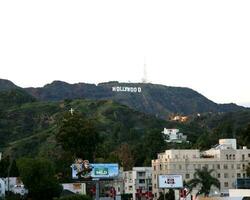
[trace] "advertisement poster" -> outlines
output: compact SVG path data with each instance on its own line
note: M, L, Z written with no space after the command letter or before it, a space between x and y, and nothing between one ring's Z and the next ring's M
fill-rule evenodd
M93 163L87 164L87 165L83 163L75 163L71 165L72 171L72 178L75 179L84 178L89 179L87 178L105 179L109 179L117 177L119 174L119 165L116 163L97 163L99 164Z
M172 175L168 174L170 175L159 175L159 188L183 188L183 180L181 175Z

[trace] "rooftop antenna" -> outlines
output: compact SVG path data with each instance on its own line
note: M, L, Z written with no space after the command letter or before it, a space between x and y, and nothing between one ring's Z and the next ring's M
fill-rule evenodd
M146 64L146 59L144 56L144 71L142 81L142 83L147 83L147 77Z

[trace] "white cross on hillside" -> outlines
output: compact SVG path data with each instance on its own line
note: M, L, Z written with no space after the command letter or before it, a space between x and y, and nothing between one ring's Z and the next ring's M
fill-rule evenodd
M72 116L74 112L74 109L72 108L68 111L71 113Z

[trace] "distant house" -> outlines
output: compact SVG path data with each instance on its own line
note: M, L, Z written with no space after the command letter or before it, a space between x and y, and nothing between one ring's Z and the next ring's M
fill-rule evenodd
M170 119L172 121L185 122L189 121L188 120L188 117L187 116L173 115L175 116L171 116Z
M5 181L6 191L10 191L16 194L24 195L28 193L28 192L27 188L26 190L23 183L19 177L8 177L10 178L5 178ZM9 181L9 185L8 183Z
M76 194L86 194L86 184L84 183L63 183L62 186L63 186L63 190L65 191L69 191Z
M184 133L179 132L179 129L169 129L163 128L165 129L161 132L163 133L165 137L165 141L169 143L179 143L186 142L187 140L187 136L185 135L182 134Z

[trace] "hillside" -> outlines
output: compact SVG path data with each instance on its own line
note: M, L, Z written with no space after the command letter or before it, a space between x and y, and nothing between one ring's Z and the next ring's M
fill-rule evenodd
M52 159L56 156L60 156L60 147L56 144L54 136L58 129L58 125L62 119L62 116L66 113L68 113L70 108L74 108L75 112L81 112L85 117L93 120L96 128L103 139L102 145L106 147L100 152L99 156L107 159L110 152L114 151L120 144L124 143L135 144L139 144L141 139L149 132L156 130L160 134L161 130L165 127L173 126L173 123L163 121L151 116L149 116L131 109L126 106L118 104L110 100L103 100L99 101L91 100L68 100L57 102L44 102L34 101L33 97L29 95L24 91L20 90L13 90L7 92L13 94L8 96L5 92L0 92L0 102L4 102L0 106L0 148L6 152L10 153L16 157L25 156L32 156L43 155L48 156ZM12 100L14 95L15 97L16 103L9 104L7 99Z
M78 113L80 113L88 119L92 120L97 131L100 135L102 141L96 153L96 161L105 162L119 162L118 155L127 153L132 160L132 164L136 166L149 165L152 159L156 157L157 153L170 148L196 148L205 149L209 148L217 143L219 138L226 138L237 137L239 145L249 146L250 142L250 111L241 111L225 113L205 113L200 116L194 115L190 116L191 120L186 123L181 123L162 120L151 115L147 115L141 112L136 111L124 105L119 104L111 100L95 100L83 99L56 101L37 101L33 97L23 90L17 89L0 92L0 151L4 151L4 155L10 154L16 159L25 156L39 156L48 158L55 163L59 170L68 170L72 157L62 150L61 146L56 142L55 135L59 129L59 125L62 121L65 114L72 108ZM162 133L163 127L170 128L179 128L181 132L188 136L189 144L165 144Z
M4 91L13 89L17 89L19 87L15 85L15 84L8 80L4 79L0 79L0 91Z
M81 98L98 100L109 99L128 106L133 109L165 119L169 116L170 113L175 113L188 115L197 113L216 112L225 112L245 110L245 108L234 104L217 104L213 102L197 92L189 88L175 87L171 87L155 84L131 83L123 83L115 82L101 83L97 85L83 83L73 84L69 84L65 82L55 81L50 84L48 84L41 88L26 88L25 90L33 96L42 101L56 101L66 99L77 99ZM125 89L132 88L141 88L141 92L126 92L122 91L118 92L111 89L114 87L121 87L119 88L128 87Z

